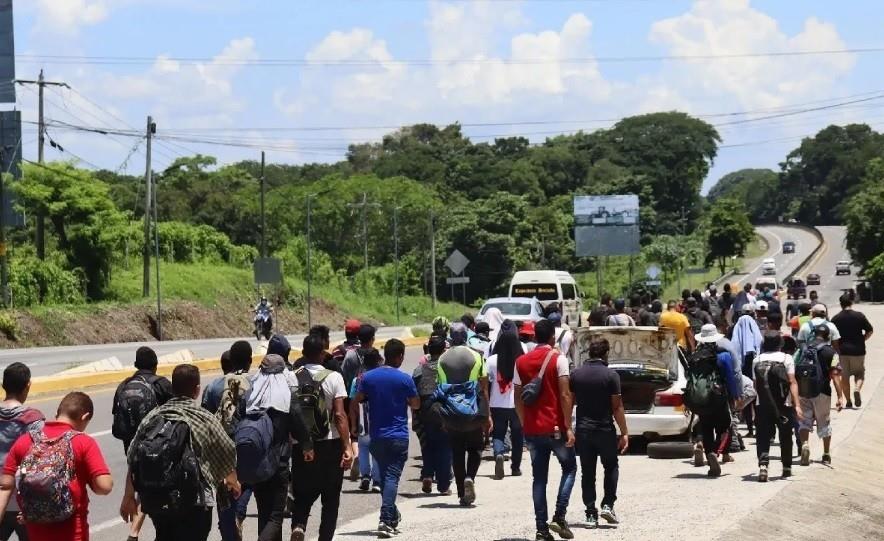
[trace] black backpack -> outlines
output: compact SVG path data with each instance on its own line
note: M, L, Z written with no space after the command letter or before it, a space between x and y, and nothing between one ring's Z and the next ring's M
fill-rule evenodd
M698 311L693 313L689 312L685 312L685 316L687 317L689 323L693 334L699 334L701 330L704 323L703 318L699 317L700 313L698 309Z
M129 443L134 437L139 425L149 412L159 405L153 384L160 378L157 376L147 377L139 375L131 377L122 384L115 397L112 431L113 437Z
M705 415L717 411L726 404L726 394L724 382L717 365L717 347L713 344L701 344L688 360L688 368L686 376L687 384L684 390L684 402L691 411L699 415Z
M150 516L178 514L203 503L204 499L201 480L202 476L197 458L191 446L191 429L185 421L170 420L161 415L155 415L143 430L143 436L135 450L131 466L134 487L140 498L143 511Z
M329 434L331 423L329 407L322 386L323 381L332 373L328 370L321 370L315 379L306 368L300 368L295 373L298 385L294 392L295 398L300 406L302 417L313 438L319 440L323 439Z
M824 378L819 360L820 349L825 344L807 343L800 350L795 363L795 374L798 385L799 396L803 398L816 398L822 391L824 382Z
M767 361L760 361L755 363L753 369L758 395L759 404L771 407L782 417L785 412L785 405L786 401L789 396L789 382L785 364L781 362Z

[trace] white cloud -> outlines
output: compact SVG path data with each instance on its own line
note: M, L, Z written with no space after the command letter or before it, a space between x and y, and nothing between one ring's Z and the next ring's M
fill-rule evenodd
M36 0L35 6L38 14L38 25L48 30L67 34L76 33L80 27L93 25L102 22L109 16L110 4L115 4L114 0Z

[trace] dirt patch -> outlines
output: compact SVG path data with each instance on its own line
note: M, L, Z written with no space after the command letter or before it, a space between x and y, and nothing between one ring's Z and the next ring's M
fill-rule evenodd
M149 305L130 305L126 306L97 306L84 309L69 310L62 308L42 310L37 314L25 311L14 311L17 324L16 340L11 340L0 334L0 348L14 348L152 341L156 339L156 307ZM163 336L165 340L220 338L250 335L252 331L252 314L250 305L234 301L208 306L188 301L171 301L163 306ZM275 331L293 334L308 330L306 310L293 306L284 305L276 307L274 327ZM348 315L335 306L317 298L312 305L313 324L325 324L334 329L339 329Z

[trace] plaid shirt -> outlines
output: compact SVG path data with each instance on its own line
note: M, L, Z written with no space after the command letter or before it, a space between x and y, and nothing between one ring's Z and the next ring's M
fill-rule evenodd
M205 484L218 490L218 508L225 508L228 503L227 491L221 488L221 484L224 479L236 466L236 450L234 444L220 423L213 414L202 408L192 399L185 397L174 397L165 404L154 409L143 419L129 449L128 460L130 466L135 455L135 451L143 436L143 429L154 416L161 415L171 421L182 421L188 424L191 432L191 443L194 453L198 459Z

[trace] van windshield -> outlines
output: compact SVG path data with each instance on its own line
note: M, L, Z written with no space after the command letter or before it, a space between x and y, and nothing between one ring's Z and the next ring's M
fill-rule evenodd
M516 297L535 297L539 300L543 301L550 300L558 300L559 296L556 284L517 284L512 286L511 296Z

